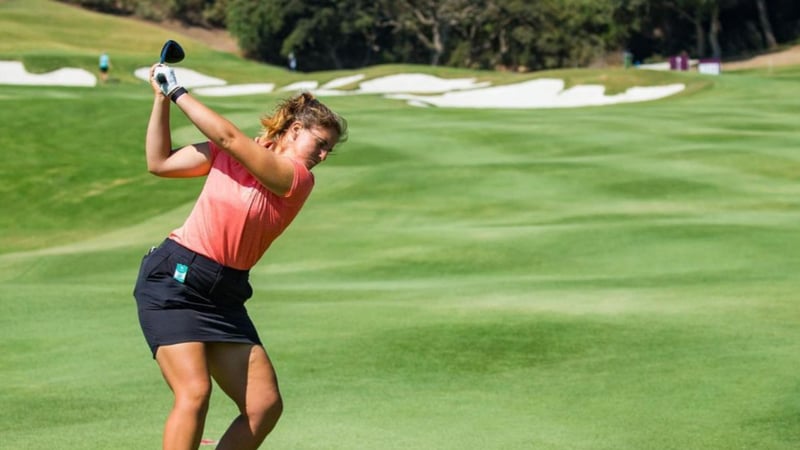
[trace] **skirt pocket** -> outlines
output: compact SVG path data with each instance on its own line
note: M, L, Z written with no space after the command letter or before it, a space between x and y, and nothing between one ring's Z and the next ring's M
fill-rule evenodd
M134 290L134 295L148 280L152 279L152 275L163 261L167 258L168 254L160 249L155 249L143 256L141 261L136 283Z

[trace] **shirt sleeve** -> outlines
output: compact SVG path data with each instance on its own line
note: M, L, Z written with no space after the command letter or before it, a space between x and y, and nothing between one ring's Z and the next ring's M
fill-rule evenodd
M208 142L211 152L210 157L210 161L213 163L217 156L220 152L221 150L214 142L209 140Z
M285 194L285 198L297 201L305 201L313 188L315 182L313 174L305 165L293 159L290 159L295 167L292 185L289 191Z

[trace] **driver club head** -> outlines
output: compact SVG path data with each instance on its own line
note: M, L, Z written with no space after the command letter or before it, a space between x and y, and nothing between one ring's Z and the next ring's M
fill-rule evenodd
M185 56L184 50L182 48L176 41L172 40L167 40L163 46L161 51L160 60L160 64L168 63L172 64L177 63L183 60Z

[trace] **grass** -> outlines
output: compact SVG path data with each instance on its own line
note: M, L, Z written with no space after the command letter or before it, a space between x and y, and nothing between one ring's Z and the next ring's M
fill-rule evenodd
M718 78L636 73L636 83L686 81L688 93L658 102L581 109L512 111L417 108L371 95L324 99L351 122L351 140L315 172L318 186L303 213L252 272L256 294L248 306L278 370L288 410L265 446L288 449L791 449L800 438L800 396L797 375L800 336L796 274L800 199L797 123L798 70L728 73ZM2 213L0 217L0 441L3 447L22 449L157 449L170 397L138 329L131 289L142 253L183 221L203 180L163 180L145 174L142 143L151 101L150 88L116 70L120 84L90 88L0 86ZM17 17L29 17L25 31L41 41L18 52L52 62L79 53L93 70L97 48L78 48L65 31L41 31L45 23L78 21L81 11L50 2L38 22L30 10L44 2L0 2L0 36ZM277 95L203 99L253 134ZM196 47L189 55L219 72L235 72L242 82L264 79L290 83L294 74L241 61L227 67L229 57ZM134 69L150 60L165 36L156 34L148 45L126 47L110 34L107 44ZM214 395L205 437L219 437L236 411L218 389ZM601 80L625 88L630 71L563 71L576 80ZM200 139L181 115L173 115L176 142ZM131 27L126 33L141 35L140 24L99 18L95 27ZM452 76L496 77L496 82L519 80L520 75L454 71ZM368 68L367 74L432 70L408 66ZM4 43L0 60L18 51Z

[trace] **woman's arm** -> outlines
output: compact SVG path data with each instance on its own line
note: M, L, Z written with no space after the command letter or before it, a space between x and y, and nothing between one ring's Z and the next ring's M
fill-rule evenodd
M161 91L156 83L151 82L155 93L153 107L148 124L145 143L146 160L148 171L156 175L166 177L185 177L202 176L208 174L211 166L211 153L208 143L189 145L174 151L171 150L171 139L169 113L170 101ZM151 67L151 81L153 70Z
M232 123L203 104L187 93L178 97L176 103L194 125L206 136L224 151L228 153L238 161L268 189L281 197L290 191L293 182L295 169L293 163L287 158L267 150L262 146L246 135Z

